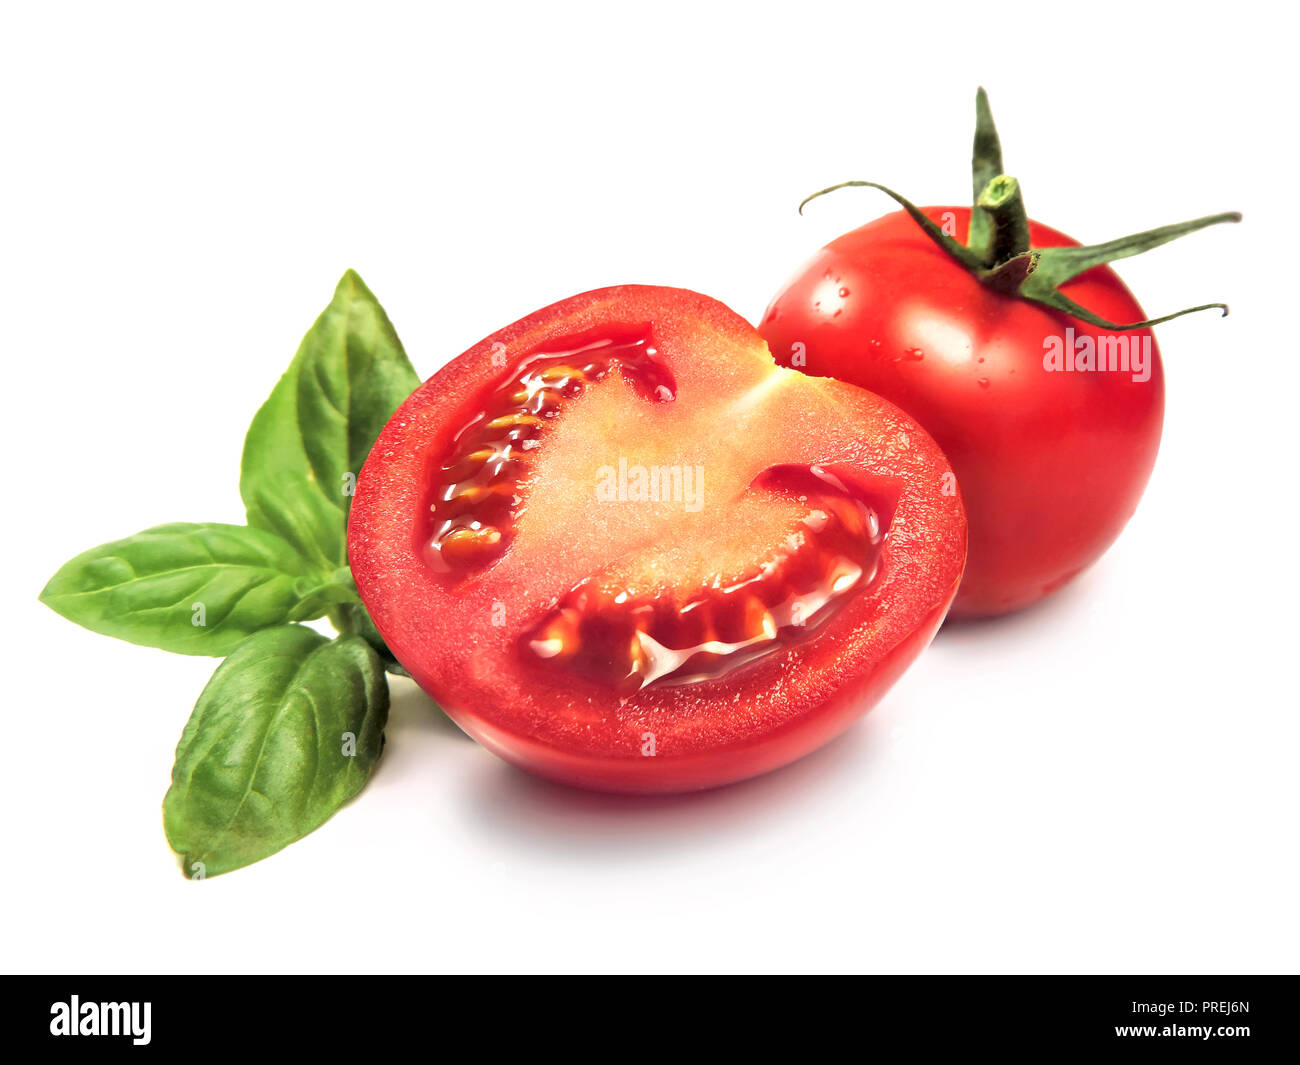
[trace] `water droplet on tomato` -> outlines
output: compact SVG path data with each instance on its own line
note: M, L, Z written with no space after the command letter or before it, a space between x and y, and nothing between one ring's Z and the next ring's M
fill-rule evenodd
M987 389L990 387L990 383L989 379L985 377L980 377L977 381L978 386L983 389Z

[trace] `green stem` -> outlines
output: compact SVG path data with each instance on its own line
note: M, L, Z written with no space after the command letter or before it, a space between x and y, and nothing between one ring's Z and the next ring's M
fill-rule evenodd
M972 156L974 200L965 246L951 237L905 197L878 183L858 180L842 182L813 194L800 203L800 214L809 201L844 187L872 187L893 198L942 250L985 285L1000 292L1037 303L1102 328L1120 331L1145 328L1188 314L1213 308L1228 314L1226 303L1212 303L1191 307L1156 318L1130 323L1115 323L1102 318L1060 293L1060 286L1089 269L1141 253L1208 226L1242 220L1239 212L1223 213L1149 230L1092 246L1032 248L1022 193L1017 179L1003 173L1001 147L986 93L980 88L976 100L977 121Z
M1028 220L1018 180L1008 175L998 175L991 180L979 194L975 204L991 222L992 230L988 253L985 260L987 266L993 268L1029 250L1030 240Z

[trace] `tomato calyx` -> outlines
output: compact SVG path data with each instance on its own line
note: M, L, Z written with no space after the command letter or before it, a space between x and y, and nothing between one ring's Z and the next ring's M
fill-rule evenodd
M1060 286L1089 269L1141 253L1211 225L1242 220L1240 212L1226 212L1140 232L1092 246L1030 248L1029 226L1019 182L1003 171L1000 143L984 89L977 92L977 120L972 159L974 201L966 245L956 240L901 194L879 183L860 180L845 181L813 193L800 204L800 214L810 201L845 187L874 187L894 199L942 250L984 284L996 290L1060 311L1100 328L1122 331L1142 329L1191 313L1217 308L1227 315L1226 303L1207 303L1150 319L1128 323L1111 322L1061 294Z

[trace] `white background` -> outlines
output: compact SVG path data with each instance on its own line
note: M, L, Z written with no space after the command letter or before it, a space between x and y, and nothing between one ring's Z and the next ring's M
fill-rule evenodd
M1296 396L1295 159L1294 13L1246 5L1010 5L982 20L968 3L892 16L870 4L710 5L688 4L342 6L9 5L0 25L0 93L5 504L3 968L17 971L758 970L1245 972L1297 969ZM844 738L789 770L714 793L649 802L594 796L540 783L502 764L439 719L411 686L396 687L387 754L367 791L318 832L267 862L205 883L187 883L163 840L159 810L177 737L214 663L135 647L81 631L35 601L44 581L75 552L167 520L243 520L236 482L243 431L345 268L355 267L387 307L422 377L494 329L573 292L621 282L667 283L711 293L751 319L819 244L892 208L880 195L855 189L794 212L804 194L846 177L880 179L922 202L965 202L975 86L989 88L1007 156L1035 216L1087 242L1231 208L1247 222L1198 234L1119 267L1150 313L1225 298L1231 317L1195 316L1159 327L1169 384L1164 447L1141 509L1116 547L1074 587L1018 617L945 631L883 703Z

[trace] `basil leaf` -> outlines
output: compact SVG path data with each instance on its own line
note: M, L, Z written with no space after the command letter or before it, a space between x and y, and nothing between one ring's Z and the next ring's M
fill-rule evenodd
M379 757L390 702L382 664L368 644L356 635L330 640L302 626L285 625L251 636L218 668L200 696L178 746L171 784L163 803L164 825L169 844L182 858L182 869L191 879L214 876L263 859L316 829L363 787Z
M356 273L349 270L339 282L333 299L304 338L290 366L252 422L245 441L240 486L250 525L277 533L317 565L329 570L346 564L346 519L357 475L377 435L399 405L420 383L385 312Z
M67 562L48 583L39 598L59 614L93 631L135 643L184 654L225 656L254 631L289 621L323 616L333 603L358 601L350 578L316 572L286 541L264 530L216 523L171 523L91 549Z

